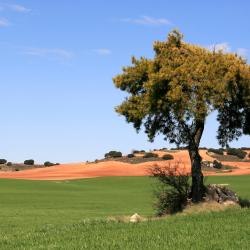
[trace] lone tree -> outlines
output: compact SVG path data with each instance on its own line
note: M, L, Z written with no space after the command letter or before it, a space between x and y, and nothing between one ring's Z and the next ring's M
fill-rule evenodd
M167 41L154 43L155 55L153 59L147 59L143 57L139 59L132 57L132 66L123 68L123 73L116 76L113 80L116 87L129 93L128 97L116 108L116 112L126 117L127 122L132 123L137 131L144 125L145 131L151 142L157 134L163 134L165 139L178 146L187 145L192 166L192 180L191 197L194 203L201 201L204 193L203 176L201 169L201 157L198 150L206 119L209 114L216 110L218 114L217 119L219 123L217 138L220 145L227 146L232 140L237 139L243 134L250 134L250 67L244 59L235 54L216 50L212 51L196 45L189 44L183 41L183 35L176 30L169 33Z

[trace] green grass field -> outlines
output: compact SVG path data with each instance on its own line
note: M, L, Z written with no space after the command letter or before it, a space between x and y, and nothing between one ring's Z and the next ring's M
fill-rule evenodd
M250 241L250 209L232 209L222 212L210 212L202 214L195 214L187 216L181 215L174 216L161 220L140 223L135 225L115 222L107 222L106 218L111 216L130 215L136 212L144 216L153 216L152 201L153 180L147 177L113 177L111 178L103 178L68 181L46 181L0 180L0 249L249 249ZM223 177L209 177L206 183L229 183L232 189L238 192L241 197L250 198L250 176L225 176Z

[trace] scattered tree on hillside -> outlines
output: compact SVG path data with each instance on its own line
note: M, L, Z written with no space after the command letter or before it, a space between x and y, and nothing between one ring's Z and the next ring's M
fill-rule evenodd
M116 87L130 94L123 103L116 108L116 112L126 117L127 122L132 123L137 131L144 125L146 133L151 142L158 133L163 134L166 140L177 145L187 145L192 166L192 188L191 195L193 202L201 201L204 193L203 176L201 169L201 158L199 154L199 147L207 115L216 110L218 114L217 118L219 125L217 136L220 145L227 146L229 142L238 138L243 134L250 134L250 67L244 59L235 54L215 50L211 51L202 47L184 42L182 34L175 30L168 35L167 41L154 43L155 55L153 59L147 59L143 57L139 59L132 57L132 66L123 68L123 73L118 75L113 79Z

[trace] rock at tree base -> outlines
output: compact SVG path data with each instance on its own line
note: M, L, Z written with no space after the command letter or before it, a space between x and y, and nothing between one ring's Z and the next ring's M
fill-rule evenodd
M215 201L222 204L237 204L240 202L236 193L229 189L224 185L212 184L211 184L207 186L207 188L205 197L205 201Z
M140 216L136 213L130 217L130 222L135 223L142 221L142 217Z

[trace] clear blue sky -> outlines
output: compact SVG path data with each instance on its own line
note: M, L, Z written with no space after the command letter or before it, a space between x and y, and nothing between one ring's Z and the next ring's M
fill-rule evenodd
M131 124L127 124L123 117L118 117L113 108L123 100L124 94L113 87L112 77L121 72L121 67L130 64L131 55L153 57L152 44L154 40L165 40L169 31L176 27L184 33L186 41L206 46L215 44L229 51L236 51L248 58L250 57L250 2L245 0L232 1L220 0L200 1L134 0L118 1L112 0L100 1L69 0L11 1L0 1L0 79L1 129L0 158L6 158L11 161L22 161L28 158L33 158L40 162L47 160L58 162L73 162L91 160L101 157L109 150L120 150L127 153L134 149L149 149L172 146L158 137L154 143L149 143L144 133L136 134ZM203 146L218 147L215 137L217 126L214 114L213 115L208 119L202 141ZM250 146L250 137L245 136L231 146Z

